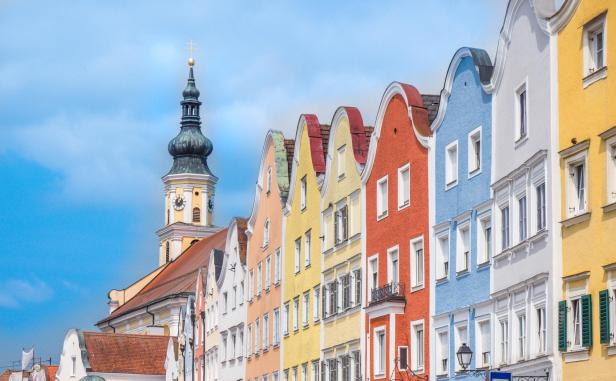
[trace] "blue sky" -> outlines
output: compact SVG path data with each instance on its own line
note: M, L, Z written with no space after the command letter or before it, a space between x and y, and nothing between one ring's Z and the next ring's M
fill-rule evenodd
M58 358L66 329L73 327L88 329L107 313L107 290L125 286L157 265L157 241L154 231L164 222L161 177L171 164L165 145L178 131L180 94L186 79L187 40L197 43L195 72L205 115L205 132L215 144L209 165L220 179L217 191L216 222L224 226L233 215L248 215L262 143L266 129L276 128L292 138L300 113L317 113L322 123L329 123L336 108L344 104L360 107L366 124L373 124L383 90L394 80L411 83L424 93L439 93L451 56L461 45L485 48L493 57L506 5L506 0L371 1L223 1L36 1L0 0L0 249L0 367L19 358L20 348L34 344L40 356Z

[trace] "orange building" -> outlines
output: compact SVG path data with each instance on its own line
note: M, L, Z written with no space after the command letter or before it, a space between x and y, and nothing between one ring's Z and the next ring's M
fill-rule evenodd
M246 380L261 378L266 375L269 380L280 379L281 312L280 308L281 298L282 264L282 208L288 195L290 166L293 153L293 140L285 140L281 132L270 130L265 138L252 211L248 221L247 232L248 239L246 264L247 270L245 293L247 301L246 338Z

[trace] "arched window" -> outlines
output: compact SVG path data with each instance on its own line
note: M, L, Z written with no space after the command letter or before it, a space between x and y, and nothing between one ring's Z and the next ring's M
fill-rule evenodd
M194 207L196 208L193 208L193 222L200 222L201 218L201 213L199 208L198 207Z
M264 225L263 236L263 247L264 247L268 246L269 242L269 231L270 223L269 219L267 219Z
M165 260L167 264L170 260L170 247L169 242L166 242L165 247Z

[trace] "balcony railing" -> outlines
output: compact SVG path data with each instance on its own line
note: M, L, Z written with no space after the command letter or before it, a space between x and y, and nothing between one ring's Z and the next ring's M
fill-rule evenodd
M405 292L404 283L398 282L391 282L381 287L377 288L371 290L371 295L370 304L374 304L386 301L394 301L392 300L405 301L404 292Z

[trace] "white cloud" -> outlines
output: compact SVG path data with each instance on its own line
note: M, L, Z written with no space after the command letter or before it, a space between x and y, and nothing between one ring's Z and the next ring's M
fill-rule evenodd
M0 284L0 308L18 308L30 304L35 304L47 301L53 296L54 292L52 288L44 281L32 275L30 278L16 279L18 278L9 279Z

